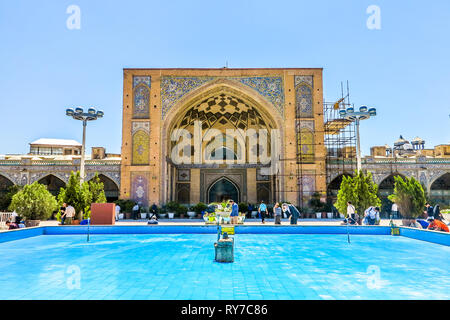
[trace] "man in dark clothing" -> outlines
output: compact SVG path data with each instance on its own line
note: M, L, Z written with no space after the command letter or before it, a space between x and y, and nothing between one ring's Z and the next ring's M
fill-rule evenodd
M60 207L61 224L62 225L64 225L65 219L66 219L65 214L64 216L66 210L67 204L65 203L63 203L62 207Z
M423 212L426 213L428 217L432 217L434 216L433 207L428 203L426 203L426 211Z
M153 219L151 218L156 217L157 207L157 206L154 202L153 204L150 211L151 213L150 219Z

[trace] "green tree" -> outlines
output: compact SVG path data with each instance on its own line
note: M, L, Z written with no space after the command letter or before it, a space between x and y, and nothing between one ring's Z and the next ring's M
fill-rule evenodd
M419 217L423 213L423 209L426 202L426 198L424 190L421 184L417 180L412 177L407 179L407 177L403 178L400 176L395 176L394 193L388 197L390 201L396 202L398 206L400 211L405 217L410 219Z
M341 213L346 215L347 213L347 202L349 201L353 203L355 202L355 198L353 190L353 178L350 176L343 176L343 179L339 189L337 197L337 201L335 204L336 209Z
M92 202L92 195L89 189L89 182L84 182L80 184L81 180L80 173L77 171L76 173L72 172L71 173L69 180L65 188L61 188L60 195L58 199L60 203L66 203L74 207L77 215L77 219L80 220L83 218L83 213L88 217L90 213L90 206Z
M338 199L335 205L339 212L346 214L347 202L350 201L355 207L357 213L361 216L363 216L365 209L371 206L381 206L381 201L377 195L378 191L378 187L373 181L371 172L367 172L365 175L363 171L355 172L355 177L344 176L337 197Z
M14 210L21 216L28 220L48 220L53 212L59 208L55 197L48 191L46 186L38 183L39 182L35 182L30 185L26 185L12 197L12 200L9 209Z
M96 173L94 177L89 182L89 189L92 196L92 203L106 203L107 201L106 196L104 190L104 185L101 181L98 175L98 173Z

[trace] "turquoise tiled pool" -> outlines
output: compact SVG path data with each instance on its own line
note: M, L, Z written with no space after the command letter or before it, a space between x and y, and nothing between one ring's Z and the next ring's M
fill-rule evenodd
M131 234L109 235L91 235L91 241L87 244L85 235L43 235L0 243L0 299L450 299L450 247L433 243L408 238L383 235L351 235L352 243L348 244L346 235L306 234L236 234L235 262L231 264L214 263L214 234Z

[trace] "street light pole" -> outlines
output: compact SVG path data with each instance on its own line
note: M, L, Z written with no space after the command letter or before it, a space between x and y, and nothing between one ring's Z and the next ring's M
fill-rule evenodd
M104 113L103 111L98 111L93 108L89 108L87 114L80 106L74 109L70 108L66 109L66 115L71 117L77 120L83 121L83 127L82 148L81 152L80 173L80 183L83 183L85 176L85 150L86 132L87 122L90 121L96 120L103 117Z
M358 173L360 172L361 168L361 157L360 140L360 135L359 130L360 120L358 119L355 120L356 128L356 132L357 144L356 148L357 156L357 169Z
M368 109L367 106L361 106L358 112L354 112L354 108L350 107L345 110L345 109L340 110L339 113L341 117L353 122L354 120L356 127L356 135L357 143L356 147L357 165L357 172L359 173L362 169L361 158L360 135L359 129L361 120L369 119L372 116L376 116L376 108L372 108Z
M83 127L82 146L81 154L80 171L81 183L85 182L84 181L85 173L85 145L86 133L87 121L85 120L83 120Z

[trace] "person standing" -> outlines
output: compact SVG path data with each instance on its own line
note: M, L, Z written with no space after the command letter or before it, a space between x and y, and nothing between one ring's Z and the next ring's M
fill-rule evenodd
M154 202L151 208L151 212L150 210L151 214L150 219L153 219L151 218L156 217L157 210L157 206Z
M66 216L65 218L65 212L67 205L68 204L64 203L63 203L61 208L60 206L61 220L61 225L64 225L65 220Z
M429 217L434 217L434 208L428 203L426 203L425 208L426 206L426 210L423 212Z
M440 212L440 205L438 204L437 203L434 207L433 211L433 215L435 219L442 221L443 219L443 218Z
M281 208L278 202L276 203L275 204L273 209L275 221L274 223L277 224L281 224L282 209Z
M115 218L117 222L119 220L119 216L121 209L121 207L117 204L116 203L115 210Z
M137 220L138 215L139 211L139 207L138 203L135 203L135 205L132 209L132 218L135 220Z
M73 206L69 205L68 205L65 210L63 217L65 218L64 220L64 224L69 225L73 224L72 223L72 219L75 215L75 208Z
M356 210L355 208L349 200L347 203L347 218L346 220L350 222L351 225L356 224L357 221L356 216Z
M398 206L395 202L392 204L391 211L391 219L397 219L399 218L398 213Z
M262 200L258 210L259 214L260 213L262 221L262 225L263 224L265 223L265 219L267 210L267 206L265 204L263 200Z
M238 205L234 200L230 200L231 204L231 208L232 210L230 216L231 220L231 224L237 224L238 222L239 209Z

